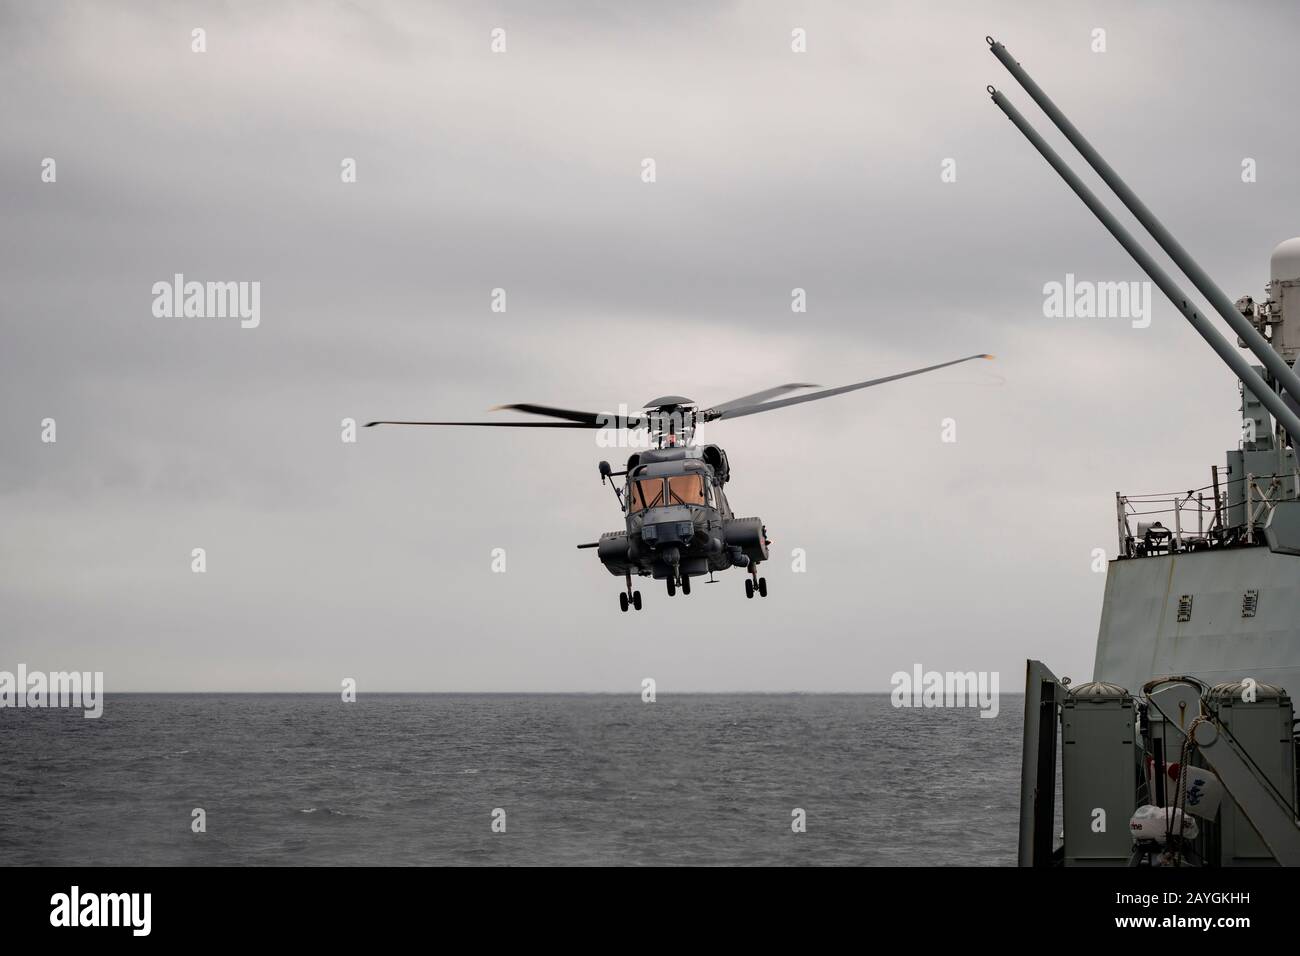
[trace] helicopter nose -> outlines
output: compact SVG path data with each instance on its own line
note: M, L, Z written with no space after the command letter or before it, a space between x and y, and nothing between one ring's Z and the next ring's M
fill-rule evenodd
M695 526L690 514L686 509L674 508L663 508L664 514L654 516L652 521L649 517L642 527L642 540L652 547L665 547L690 542L695 534Z

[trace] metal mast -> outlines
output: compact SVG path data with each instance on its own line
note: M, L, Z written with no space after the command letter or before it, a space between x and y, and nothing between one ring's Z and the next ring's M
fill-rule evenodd
M1295 401L1300 402L1300 377L1246 317L1240 313L1226 295L1165 227L1013 57L1002 43L986 37L990 50L1150 234L1204 297L1224 319L1276 380ZM1300 435L1288 428L1290 434L1300 441Z
M1300 417L1255 370L1233 346L1213 329L1208 319L1201 315L1187 295L1060 156L1002 93L990 85L987 90L996 104L1086 205L1239 379L1265 405L1294 441L1300 441ZM1298 384L1292 396L1300 400L1300 382L1285 361L1247 321L1229 305L1229 309L1261 344L1259 357L1269 365L1268 355ZM1006 48L988 38L995 53Z

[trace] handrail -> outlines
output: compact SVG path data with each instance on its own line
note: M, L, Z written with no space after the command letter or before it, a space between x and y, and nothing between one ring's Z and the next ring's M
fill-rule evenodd
M1170 494L1126 495L1116 491L1116 523L1120 555L1128 558L1181 552L1206 548L1256 543L1256 533L1278 502L1300 498L1300 470L1287 474L1248 474L1228 482L1220 482L1218 497L1203 494L1216 486L1211 485ZM1229 507L1229 496L1225 485L1244 483L1241 503L1245 520L1231 526L1224 526L1221 522ZM1130 519L1168 515L1172 518L1172 527L1159 522L1139 522L1140 536L1131 526ZM1184 519L1193 514L1197 517L1195 533L1184 527ZM1285 484L1289 479L1292 485L1289 492ZM1206 515L1213 516L1207 528Z

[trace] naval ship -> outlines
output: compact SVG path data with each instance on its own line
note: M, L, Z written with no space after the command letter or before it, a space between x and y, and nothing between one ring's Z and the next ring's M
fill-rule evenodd
M1290 689L1300 692L1300 479L1294 445L1300 438L1300 381L1294 366L1300 351L1300 238L1284 241L1273 250L1264 300L1228 298L1003 46L989 36L989 49L1212 308L1203 310L1000 91L987 87L993 101L1136 262L1238 379L1243 423L1238 445L1186 492L1115 495L1116 552L1108 567L1092 681L1075 686L1035 659L1027 662L1018 859L1021 866L1267 866L1300 864L1300 825L1297 821L1297 737ZM1226 339L1206 315L1210 310L1227 323L1237 341Z

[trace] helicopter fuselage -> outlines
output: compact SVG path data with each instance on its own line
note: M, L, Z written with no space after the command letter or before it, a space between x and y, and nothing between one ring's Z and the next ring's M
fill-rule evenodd
M646 576L669 582L670 594L679 586L689 594L689 579L734 567L748 568L753 575L758 564L768 557L766 532L759 518L736 518L723 488L730 478L728 459L721 447L676 445L638 452L628 458L625 484L619 495L624 511L625 530L603 534L598 543L598 556L608 571L616 576Z

